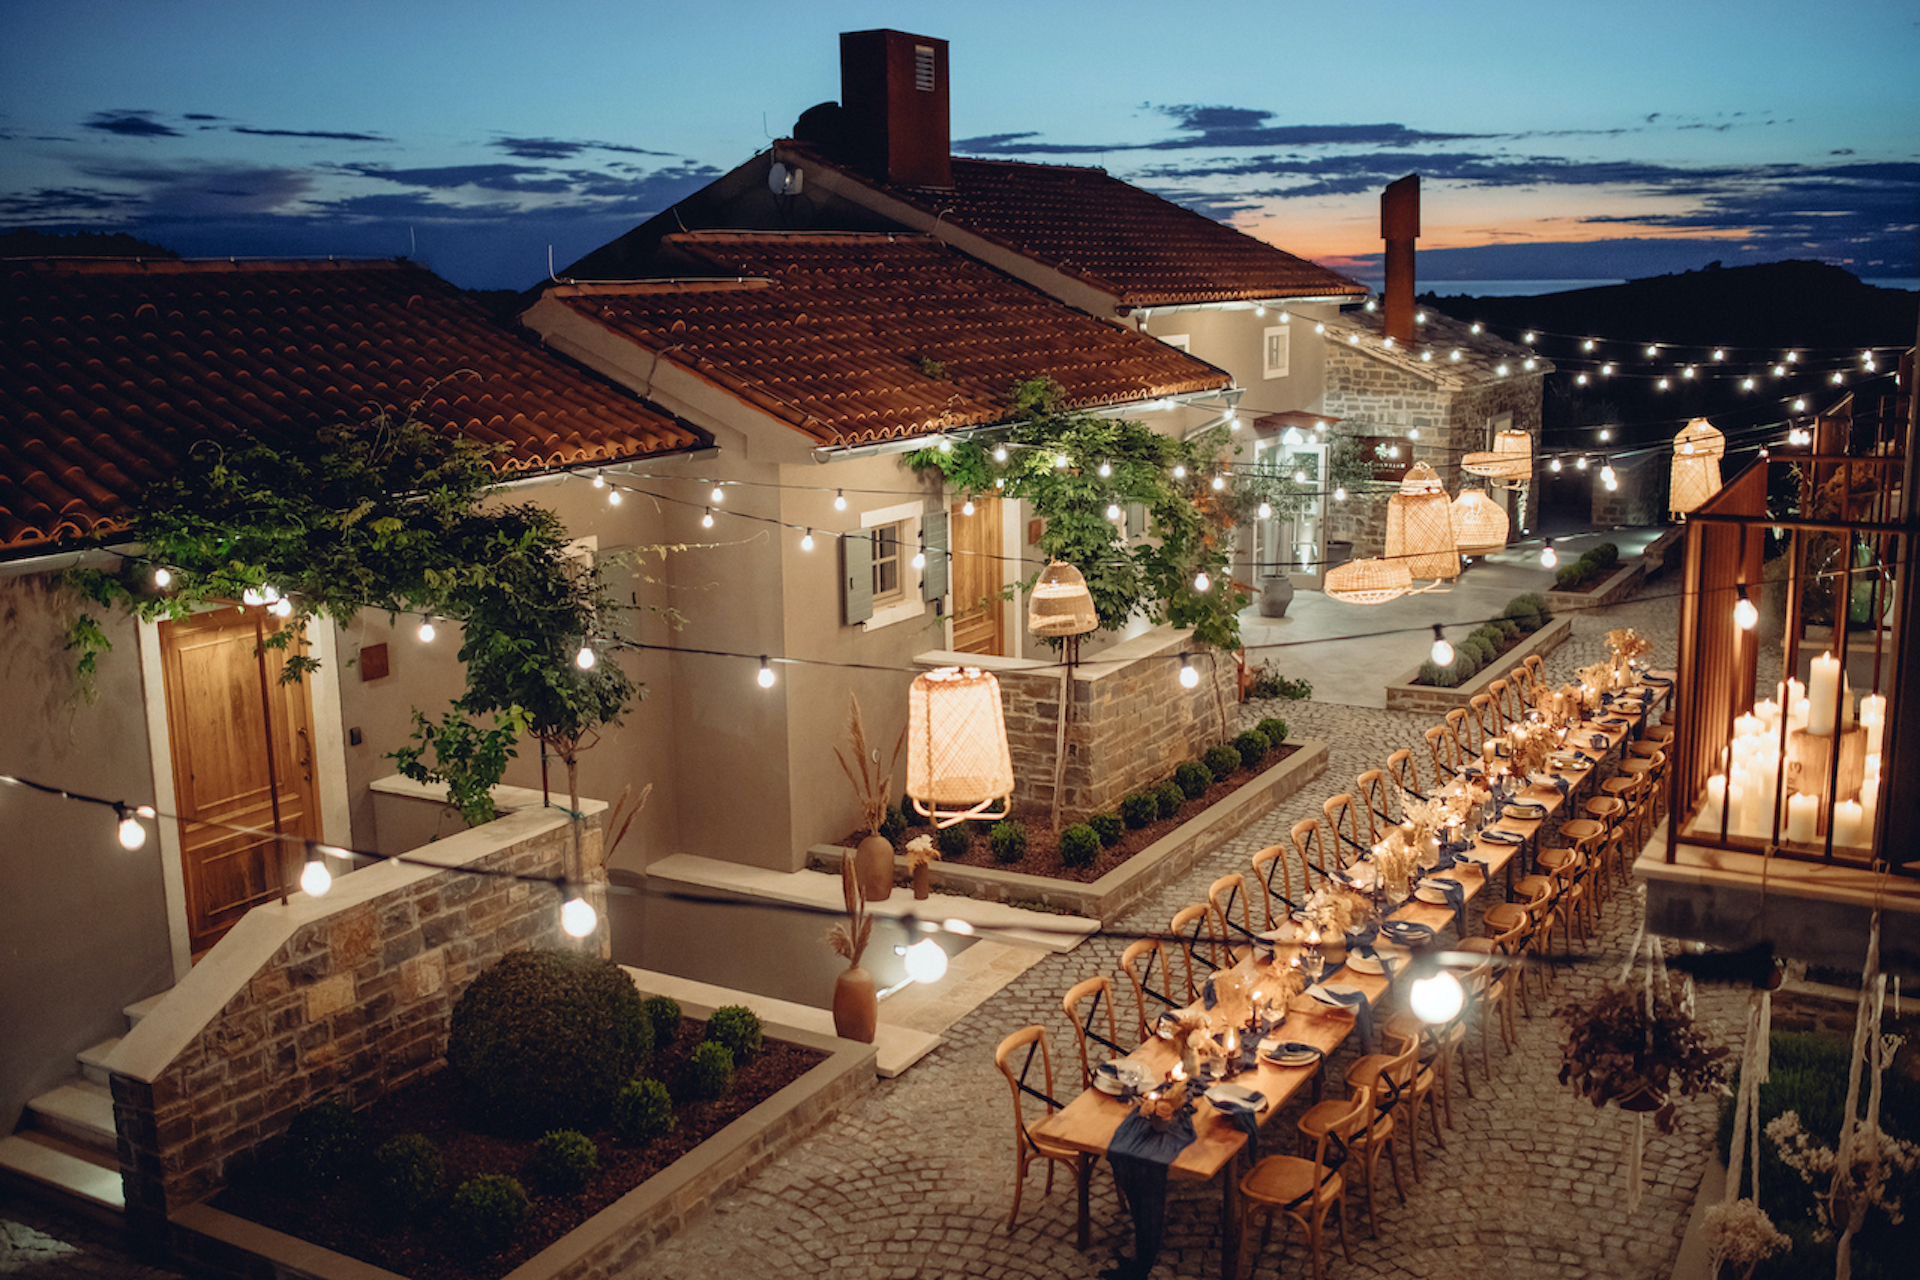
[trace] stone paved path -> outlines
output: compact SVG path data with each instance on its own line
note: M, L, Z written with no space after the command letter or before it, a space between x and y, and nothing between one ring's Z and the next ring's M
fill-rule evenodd
M1104 1166L1093 1177L1094 1248L1084 1255L1074 1248L1073 1190L1064 1169L1049 1196L1038 1163L1030 1172L1019 1226L1007 1233L1013 1162L1009 1094L992 1064L993 1047L1006 1033L1036 1021L1047 1024L1055 1048L1072 1054L1072 1033L1059 1005L1060 994L1082 977L1116 972L1123 942L1101 937L1067 955L1048 957L958 1024L932 1057L790 1152L646 1262L644 1274L655 1278L829 1273L836 1279L1096 1275L1132 1239ZM1697 1098L1681 1106L1679 1132L1647 1142L1648 1190L1637 1211L1628 1212L1624 1172L1632 1121L1615 1109L1597 1110L1558 1083L1560 1025L1537 999L1512 1055L1495 1048L1491 1082L1475 1079L1476 1099L1455 1098L1455 1124L1443 1152L1426 1139L1422 1180L1399 1205L1382 1170L1380 1238L1366 1238L1357 1213L1352 1265L1332 1249L1328 1276L1492 1280L1664 1277L1669 1273L1706 1160L1716 1102ZM1283 839L1286 829L1399 746L1418 747L1427 718L1312 702L1243 707L1245 721L1279 713L1296 734L1328 740L1332 762L1323 777L1122 922L1128 928L1160 928L1178 907L1199 899L1216 876L1247 868L1252 851ZM1576 620L1574 636L1547 664L1556 681L1606 655L1605 631L1631 625L1654 642L1654 662L1671 665L1678 617L1670 588L1656 582L1636 601ZM1166 1247L1155 1277L1218 1275L1218 1187L1174 1183ZM1586 954L1554 970L1556 1001L1586 996L1619 972L1638 923L1631 893L1616 893ZM1698 1009L1730 1043L1738 1040L1744 996L1703 989ZM1274 1243L1254 1261L1254 1277L1306 1274L1302 1245ZM1286 664L1287 674L1313 676L1309 649ZM1271 1120L1267 1134L1291 1134L1291 1116ZM1349 1055L1329 1064L1331 1080L1342 1078Z
M992 1064L992 1047L1008 1032L1037 1021L1048 1025L1056 1049L1073 1050L1058 996L1081 977L1115 972L1123 942L1101 936L1065 956L1049 956L952 1028L939 1051L773 1163L629 1274L673 1278L820 1275L842 1280L1093 1276L1132 1240L1104 1166L1093 1183L1094 1247L1085 1255L1074 1249L1073 1187L1064 1169L1047 1195L1040 1166L1030 1170L1020 1225L1007 1233L1013 1165L1008 1090ZM1355 1213L1352 1265L1330 1249L1329 1277L1418 1277L1422 1280L1649 1279L1668 1275L1707 1155L1715 1102L1699 1098L1682 1105L1679 1132L1647 1142L1648 1191L1637 1211L1629 1213L1623 1173L1631 1122L1615 1109L1596 1110L1557 1083L1559 1024L1537 999L1513 1054L1495 1046L1491 1081L1475 1076L1476 1099L1455 1098L1455 1125L1443 1151L1424 1138L1422 1178L1401 1206L1382 1170L1380 1236L1364 1238L1364 1215ZM1156 929L1219 875L1248 868L1249 857L1400 746L1419 747L1425 718L1311 702L1243 707L1245 721L1279 713L1297 734L1327 739L1333 754L1323 777L1122 922L1127 928ZM119 1250L90 1224L11 1203L0 1207L0 1274L167 1279ZM1677 615L1669 584L1655 583L1637 601L1577 620L1573 637L1547 664L1556 681L1605 654L1604 631L1631 624L1655 642L1654 661L1671 664ZM1170 1195L1167 1244L1155 1277L1218 1275L1218 1187L1175 1183ZM1557 1000L1587 995L1618 972L1636 926L1631 893L1616 894L1587 953L1553 969ZM1743 999L1732 992L1702 991L1699 1008L1729 1042L1737 1038ZM1254 1277L1306 1275L1302 1244L1276 1242L1254 1259ZM1290 653L1287 674L1313 676L1310 648ZM1292 1132L1291 1115L1269 1122L1270 1143ZM1328 1065L1331 1081L1343 1077L1348 1054ZM1070 1095L1063 1058L1057 1093Z

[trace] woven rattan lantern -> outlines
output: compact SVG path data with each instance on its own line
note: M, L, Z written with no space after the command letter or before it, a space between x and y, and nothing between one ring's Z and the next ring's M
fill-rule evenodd
M1696 418L1689 422L1675 437L1670 479L1669 508L1678 514L1695 511L1721 488L1720 460L1725 452L1725 436L1703 418Z
M1080 571L1071 565L1053 560L1042 572L1030 596L1029 629L1039 636L1077 636L1096 630L1098 618L1090 592Z
M998 681L980 669L947 667L916 676L910 688L906 790L915 810L945 828L970 819L997 819L1008 815L1014 781Z
M1463 491L1451 505L1450 512L1454 538L1459 554L1467 556L1483 556L1502 549L1506 545L1510 528L1509 515L1481 489Z
M1462 458L1461 469L1467 473L1509 482L1523 482L1532 479L1532 438L1526 431L1503 431L1496 434L1493 450L1470 452Z
M1412 578L1404 562L1368 558L1344 563L1329 570L1323 579L1323 591L1328 597L1346 603L1365 605L1377 605L1386 603L1408 593L1412 588Z
M1437 473L1426 462L1416 462L1403 477L1400 490L1388 499L1384 557L1404 564L1412 578L1452 579L1458 576L1460 565L1459 554L1455 546L1449 501Z

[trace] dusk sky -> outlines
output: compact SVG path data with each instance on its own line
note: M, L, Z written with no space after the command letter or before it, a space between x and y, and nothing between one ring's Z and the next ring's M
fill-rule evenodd
M1379 188L1409 171L1423 175L1422 288L1462 279L1611 279L1798 257L1837 263L1868 279L1912 280L1920 193L1920 17L1911 0L1851 0L1835 5L1672 0L1585 5L1477 0L1441 5L1352 0L1345 4L1006 3L657 3L187 0L0 0L0 228L125 230L191 256L412 256L464 287L521 287L598 246L784 135L807 106L839 97L837 33L885 25L951 41L953 135L957 153L1096 166L1301 254L1370 279L1377 277Z

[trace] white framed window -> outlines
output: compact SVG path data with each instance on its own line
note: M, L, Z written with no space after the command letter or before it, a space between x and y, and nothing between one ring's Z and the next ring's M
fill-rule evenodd
M897 604L904 598L905 588L904 568L910 567L910 553L903 552L902 545L906 541L908 521L903 520L874 526L868 530L872 548L871 569L872 599L876 612Z
M1290 360L1290 325L1268 326L1263 331L1263 376L1267 379L1283 378L1289 376Z
M1178 334L1154 335L1163 343L1183 352L1191 353L1191 336L1188 332Z
M948 591L948 536L946 512L927 510L924 503L912 502L862 512L860 533L842 537L845 622L871 630L923 617L929 602L942 599ZM924 551L925 562L916 569L913 559Z

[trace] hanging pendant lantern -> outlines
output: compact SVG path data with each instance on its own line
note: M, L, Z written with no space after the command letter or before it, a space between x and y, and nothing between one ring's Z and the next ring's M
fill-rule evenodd
M1073 636L1085 634L1098 628L1098 618L1090 592L1080 571L1072 565L1053 560L1043 570L1030 596L1029 630L1039 636Z
M1671 466L1669 508L1677 514L1695 511L1721 488L1720 460L1725 454L1725 436L1704 418L1695 418L1675 436Z
M1386 603L1408 593L1412 588L1412 578L1404 562L1368 558L1344 563L1329 570L1323 580L1323 593L1330 598L1346 603L1362 605L1377 605Z
M910 687L906 792L916 811L933 820L936 827L948 827L968 819L998 819L1008 815L1014 780L998 683L994 677L976 668L946 667L916 676Z
M1437 473L1426 462L1416 462L1402 479L1400 490L1388 499L1384 558L1404 564L1412 578L1451 579L1457 577L1460 569L1459 553L1455 546L1449 501Z
M1495 480L1518 483L1531 480L1533 464L1531 436L1528 432L1508 430L1496 434L1491 451L1478 451L1465 454L1460 464L1463 471Z
M1483 489L1464 490L1451 505L1450 512L1454 538L1459 554L1466 556L1483 556L1504 549L1509 535L1511 521L1505 510L1493 501Z

